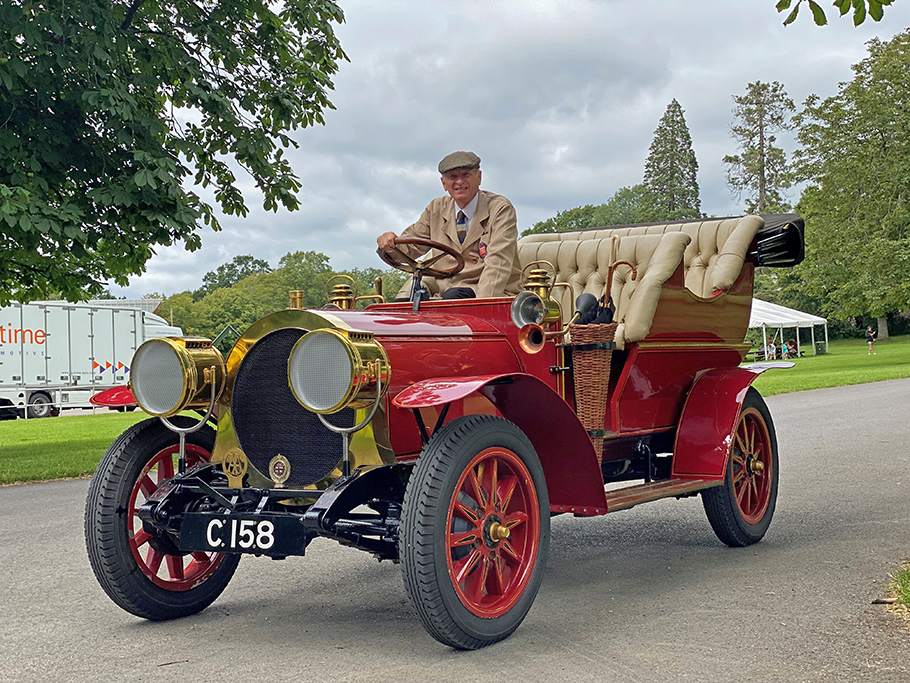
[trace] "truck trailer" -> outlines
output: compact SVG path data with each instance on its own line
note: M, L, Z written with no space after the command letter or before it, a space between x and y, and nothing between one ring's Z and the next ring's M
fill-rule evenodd
M153 301L132 302L111 300L82 303L47 301L11 305L0 309L0 419L46 417L58 414L61 409L70 407L91 408L90 398L99 391L128 384L133 353L147 339L182 335L182 330L149 310L141 310L156 305Z

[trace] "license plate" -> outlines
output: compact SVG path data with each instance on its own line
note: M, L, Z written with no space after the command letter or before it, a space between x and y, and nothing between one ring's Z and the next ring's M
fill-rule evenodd
M184 515L181 526L180 549L189 552L195 551L262 554L269 555L303 555L308 541L307 531L297 516L240 514L232 515L216 515L201 513L189 513Z

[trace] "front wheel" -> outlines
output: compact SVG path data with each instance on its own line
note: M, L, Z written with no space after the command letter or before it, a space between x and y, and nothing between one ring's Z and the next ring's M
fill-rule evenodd
M549 546L549 504L542 467L531 443L516 425L499 417L479 415L462 417L445 425L427 444L410 479L404 498L400 542L400 553L406 589L427 631L441 643L460 649L476 649L505 639L517 628L530 609L543 578Z
M763 399L755 389L750 388L743 403L734 432L723 486L702 490L703 504L711 526L720 540L731 547L743 547L761 541L769 526L775 509L778 490L778 452L776 435L770 413Z
M150 620L166 620L190 615L203 610L221 594L233 575L241 556L201 552L169 554L145 531L137 512L145 500L166 480L174 476L179 452L179 437L156 418L137 423L125 431L108 450L94 474L87 498L85 514L85 539L90 562L96 578L110 598L126 611ZM187 467L208 460L214 445L214 431L207 426L186 436ZM194 422L190 417L172 418L177 427L188 427Z

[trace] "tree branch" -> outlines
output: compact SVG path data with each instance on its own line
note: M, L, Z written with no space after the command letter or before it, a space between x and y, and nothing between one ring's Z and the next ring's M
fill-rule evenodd
M145 0L133 0L133 1L128 10L125 17L120 29L122 31L127 29L131 23L134 16L139 9L144 3Z

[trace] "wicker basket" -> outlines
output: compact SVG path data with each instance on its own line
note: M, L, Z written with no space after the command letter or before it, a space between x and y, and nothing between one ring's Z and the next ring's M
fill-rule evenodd
M618 326L617 322L608 324L570 325L569 330L571 337L570 347L580 347L572 349L572 360L577 413L584 427L589 432L599 464L602 458L605 419L610 373L612 348L585 348L594 345L606 344L613 341Z

